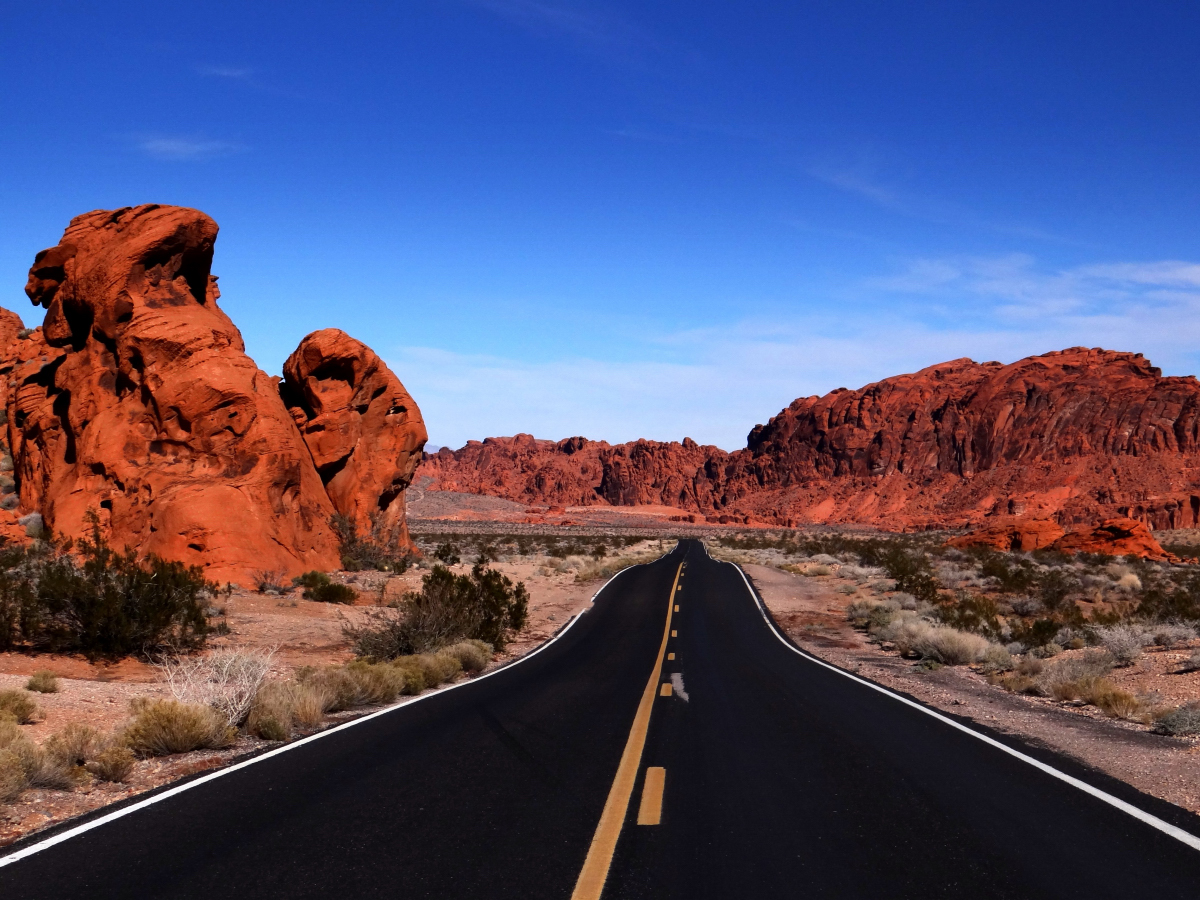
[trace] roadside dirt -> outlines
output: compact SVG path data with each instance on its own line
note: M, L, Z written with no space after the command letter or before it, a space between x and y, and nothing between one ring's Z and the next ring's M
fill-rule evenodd
M745 564L745 569L778 622L798 645L819 657L880 684L908 694L932 706L1058 752L1123 781L1148 794L1200 814L1200 739L1166 737L1152 733L1146 726L1109 717L1094 707L1008 693L968 667L945 667L931 672L872 643L846 621L846 607L864 594L838 592L857 586L853 580L830 576L802 576L769 566ZM1130 667L1115 670L1111 677L1117 686L1132 693L1158 695L1166 702L1177 704L1200 697L1200 673L1174 674L1189 652L1151 649Z

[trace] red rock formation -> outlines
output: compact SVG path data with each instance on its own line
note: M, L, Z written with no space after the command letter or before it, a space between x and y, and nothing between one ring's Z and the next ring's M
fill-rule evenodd
M57 534L83 535L87 510L99 507L115 545L207 567L210 577L243 579L254 570L279 570L292 574L307 569L337 567L337 543L328 523L333 510L305 446L272 381L245 354L241 335L217 304L219 292L210 270L217 225L196 210L151 205L85 214L73 219L59 245L37 254L26 290L33 303L47 308L44 327L16 346L7 399L9 433L23 507L39 511Z
M952 538L946 542L948 546L960 548L979 547L988 547L1007 552L1013 551L1024 552L1045 548L1051 545L1065 534L1064 529L1055 522L1048 520L1018 520L1018 521L985 526L970 533Z
M1153 536L1144 523L1128 518L1113 518L1091 528L1086 528L1072 531L1053 543L1051 549L1069 553L1101 553L1113 556L1134 556L1159 561L1178 562L1178 558L1166 552Z
M746 449L727 454L717 448L646 442L612 446L575 439L554 445L525 436L474 443L456 452L441 450L428 470L440 488L477 491L524 502L591 504L663 503L708 515L752 516L776 522L864 523L899 529L976 525L994 516L1050 518L1064 526L1126 515L1158 528L1200 525L1200 384L1192 377L1165 378L1139 354L1074 348L1005 364L957 360L848 391L797 400L768 423L751 431Z
M353 521L360 534L370 533L373 526L402 545L415 550L406 530L404 493L422 457L422 449L428 437L418 406L399 380L372 350L338 329L327 329L307 335L285 363L281 393L302 433L335 510Z

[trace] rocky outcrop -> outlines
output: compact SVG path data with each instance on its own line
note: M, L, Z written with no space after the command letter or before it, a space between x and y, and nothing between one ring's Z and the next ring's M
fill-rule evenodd
M1132 556L1164 562L1179 562L1178 558L1166 552L1153 536L1144 523L1128 518L1116 518L1105 521L1094 527L1074 530L1052 544L1051 549L1067 553L1093 553L1114 556Z
M1001 523L985 526L969 533L951 538L946 542L948 546L964 549L974 547L987 547L1006 552L1027 552L1049 547L1065 535L1064 529L1055 522L1048 520L1020 520L1015 522Z
M218 225L202 213L184 208L151 205L85 214L72 220L59 244L37 255L25 290L33 303L46 308L44 327L10 344L7 396L8 431L23 509L39 511L55 532L73 537L86 533L88 510L97 511L114 545L206 567L211 578L241 578L256 570L298 571L338 566L337 544L329 523L334 511L306 447L272 380L245 353L241 335L218 305L219 291L210 270Z
M286 362L280 391L308 447L334 509L352 521L361 535L374 534L411 548L405 517L405 492L422 457L422 449L428 437L419 408L401 382L372 350L338 329L327 329L307 335Z
M665 503L696 514L758 517L767 522L860 523L898 529L957 527L1016 517L1052 519L1063 528L1125 515L1157 528L1200 526L1200 384L1193 377L1165 377L1140 354L1074 347L1005 365L960 359L866 386L798 400L749 435L747 447L731 453L692 444L638 442L614 446L577 439L556 444L529 439L493 439L452 452L441 450L428 471L437 484L532 503L615 504Z

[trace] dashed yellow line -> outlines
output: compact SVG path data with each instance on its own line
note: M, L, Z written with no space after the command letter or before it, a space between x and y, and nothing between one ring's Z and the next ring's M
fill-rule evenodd
M668 697L672 696L672 682L664 682L661 686L659 695L663 697Z
M655 695L655 688L659 681L669 635L674 637L676 633L670 630L672 606L669 602L662 643L641 700L613 782L581 872L572 894L572 900L600 900L618 839L624 823L641 760ZM670 597L674 596L683 566L681 562ZM669 690L671 686L669 682L664 686Z
M646 771L639 808L637 820L637 825L657 825L661 823L663 794L665 783L665 768L659 767L648 767Z

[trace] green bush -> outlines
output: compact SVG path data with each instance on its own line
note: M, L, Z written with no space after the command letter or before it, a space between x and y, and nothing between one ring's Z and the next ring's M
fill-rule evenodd
M331 583L317 587L305 590L304 598L319 602L338 604L353 604L357 598L357 592L349 586L338 583Z
M436 566L423 579L421 592L407 592L401 599L398 611L374 610L360 626L345 625L345 633L352 640L357 656L378 660L433 651L465 639L480 640L502 650L510 635L524 626L527 615L528 594L522 582L515 584L501 573L477 563L468 575L456 575L444 566Z
M0 651L23 645L34 649L84 653L90 658L150 652L161 647L186 648L202 645L207 629L203 602L218 589L204 579L203 570L152 556L140 561L134 549L119 553L108 546L94 520L92 538L74 543L36 541L31 547L0 549Z
M458 548L455 544L448 542L444 542L438 546L434 554L434 558L447 566L457 565L461 560L461 557Z
M411 554L404 536L402 523L388 525L380 514L373 517L369 533L365 537L360 534L353 520L346 516L336 514L330 522L339 540L342 565L347 571L358 571L370 569L399 573L405 572L411 562Z

